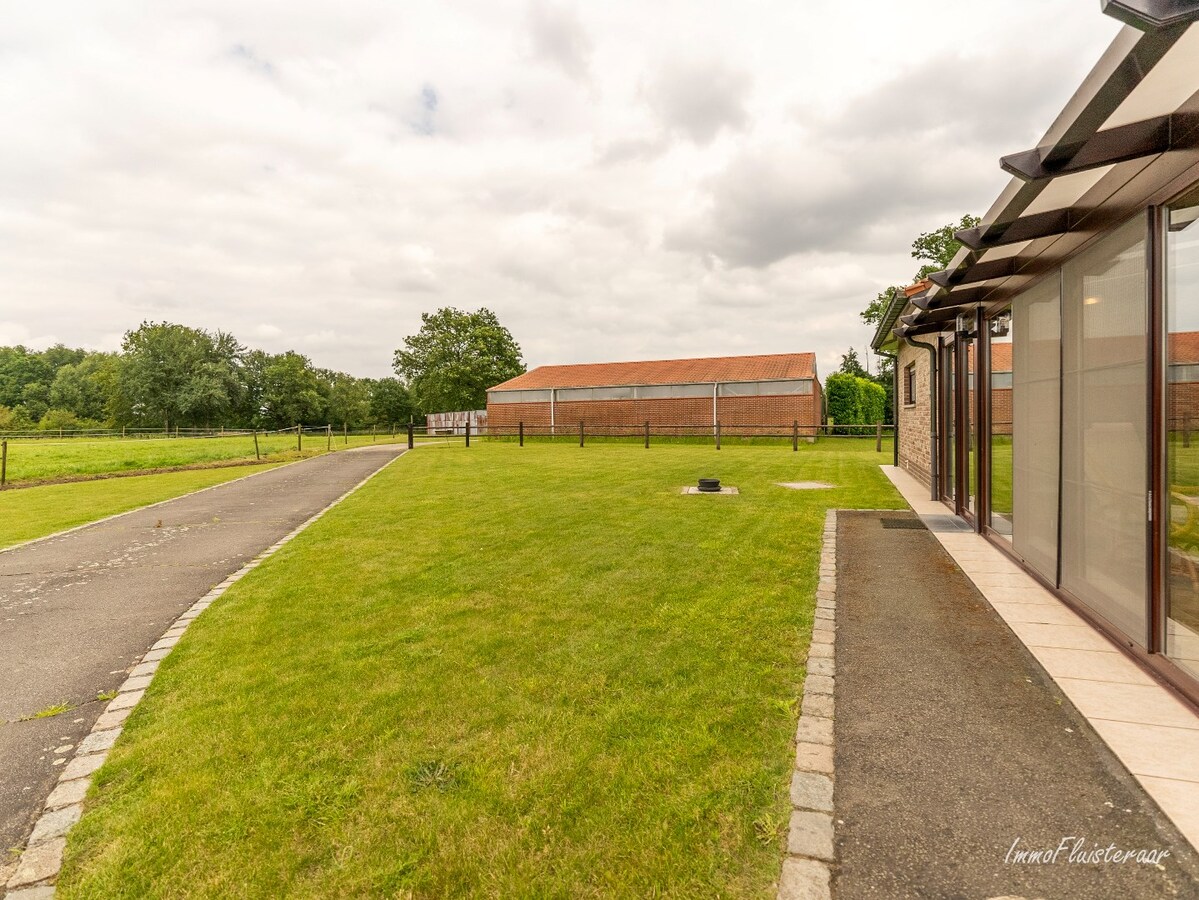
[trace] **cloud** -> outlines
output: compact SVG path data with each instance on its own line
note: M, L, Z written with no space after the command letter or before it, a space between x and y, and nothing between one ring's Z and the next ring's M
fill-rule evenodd
M531 363L813 350L825 372L849 346L869 338L856 313L883 287L912 274L912 237L987 205L1004 182L996 159L1035 140L1116 31L1116 24L1072 0L1031 0L967 5L949 17L936 0L878 6L867 23L849 5L822 4L820 29L792 1L764 0L747 16L745 4L715 0L698 13L684 0L590 4L544 0L521 4L363 1L344 8L313 0L294 0L284 18L269 6L212 0L138 8L65 0L65 5L23 4L8 10L0 59L0 99L7 125L0 151L0 341L115 348L121 333L148 317L232 332L248 344L309 352L316 364L369 376L389 375L392 352L426 312L443 305L494 308ZM1047 17L1070 24L1050 31L1033 27Z
M579 17L577 9L572 6L536 0L529 5L527 16L528 30L532 53L535 58L557 68L570 78L577 81L586 81L589 77L593 44Z
M880 249L902 243L965 213L981 214L1005 179L997 164L999 155L1029 145L1052 117L1053 98L1046 100L1045 84L1053 83L1054 60L1033 58L1013 73L1009 57L990 56L978 59L926 58L846 101L831 114L800 104L783 142L747 144L701 187L702 208L666 227L663 246L669 250L692 252L731 266L766 267L794 254Z
M671 60L662 66L644 90L646 100L667 130L681 135L699 145L709 144L723 129L738 131L745 128L748 120L745 104L753 81L748 72L733 68L718 59Z

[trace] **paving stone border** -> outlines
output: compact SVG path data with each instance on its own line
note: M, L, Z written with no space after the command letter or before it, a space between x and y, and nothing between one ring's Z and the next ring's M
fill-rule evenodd
M84 798L94 776L122 731L125 722L145 693L162 659L168 655L191 623L234 584L340 503L390 466L407 451L402 451L211 589L180 616L142 658L97 720L88 736L79 744L71 761L65 765L56 786L47 799L42 813L35 825L15 871L7 883L6 900L51 900L54 896L54 884L59 874L68 831L81 818Z
M833 741L835 668L836 550L837 510L829 509L826 514L823 532L813 629L808 657L800 717L796 735L796 761L790 788L792 808L787 841L787 854L784 860L778 888L778 900L832 900L832 866L835 856L833 807L834 765Z

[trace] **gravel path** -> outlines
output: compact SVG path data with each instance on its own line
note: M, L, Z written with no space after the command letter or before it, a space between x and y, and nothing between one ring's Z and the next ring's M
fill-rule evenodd
M1043 671L935 539L911 512L838 513L835 749L836 895L840 900L867 898L1127 898L1199 896L1195 853ZM1091 864L1086 855L1095 847L1125 850L1170 850L1160 865L1110 862ZM1053 851L1065 844L1055 859L1034 862L1027 852ZM1070 838L1082 840L1081 856ZM894 527L902 519L915 529Z

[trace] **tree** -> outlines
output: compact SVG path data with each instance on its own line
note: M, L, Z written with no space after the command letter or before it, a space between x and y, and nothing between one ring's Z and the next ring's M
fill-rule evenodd
M356 428L367 422L370 410L370 390L368 382L343 373L333 373L328 396L328 419L330 423L339 424L346 428Z
M262 419L276 427L289 427L296 424L325 424L326 400L320 379L306 356L291 350L269 358L263 369L262 402Z
M108 417L109 394L112 388L118 359L114 353L90 353L74 364L65 364L58 369L51 385L49 401L52 409L68 410L80 418L99 421Z
M164 427L192 424L210 425L221 422L231 409L240 383L237 371L237 358L242 349L231 336L220 332L214 335L202 330L169 323L143 322L139 328L126 333L123 343L124 358L118 385L122 397L121 408L129 411L136 423L160 424Z
M981 222L980 218L966 213L957 224L949 223L933 231L923 233L913 241L911 255L914 259L926 261L916 273L914 281L919 281L931 273L947 268L962 245L954 236L955 231L976 227Z
M911 257L924 262L911 281L918 282L933 272L947 268L962 245L953 236L955 231L975 227L980 223L981 218L965 213L957 224L949 223L933 231L920 234L912 243ZM878 294L859 315L867 325L876 326L881 322L895 291L902 290L902 286L890 286Z
M397 374L406 378L418 408L425 412L460 411L485 408L487 389L526 371L520 348L508 330L501 325L494 313L484 307L472 313L448 307L422 315L422 326L418 334L404 338L404 348L395 351L394 368Z
M398 378L389 377L372 381L370 393L370 417L373 423L389 426L405 424L416 414L407 385Z
M842 355L842 360L839 372L852 375L856 377L868 377L867 371L861 364L857 353L855 349L851 347L847 353Z

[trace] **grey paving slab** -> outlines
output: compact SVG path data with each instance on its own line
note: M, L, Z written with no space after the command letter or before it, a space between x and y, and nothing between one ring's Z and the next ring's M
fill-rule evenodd
M1199 896L1199 862L1194 851L1045 674L927 529L882 528L879 513L839 513L835 739L836 896L841 900L962 897L1131 898ZM1090 847L1170 851L1160 865L1070 862L1068 847L1055 862L1020 862L1018 850L1051 851L1071 837ZM913 517L912 513L886 512L885 518Z
M98 692L116 690L174 620L209 590L403 451L394 445L339 452L290 465L184 497L55 538L0 553L0 658L5 688L0 693L0 850L23 845L65 762L54 748L82 741L106 705L95 701ZM77 705L72 711L45 719L21 720L62 701Z

